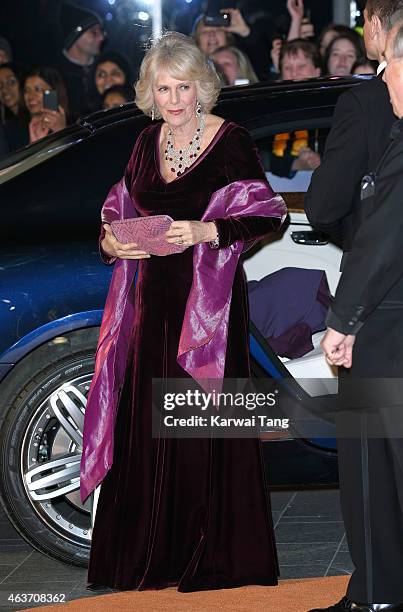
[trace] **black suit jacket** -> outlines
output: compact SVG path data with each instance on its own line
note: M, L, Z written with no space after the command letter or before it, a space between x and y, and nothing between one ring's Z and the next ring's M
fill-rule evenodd
M355 334L376 308L403 308L403 131L403 119L396 123L395 135L383 157L375 175L373 196L364 200L365 216L357 232L336 292L335 299L327 319L328 326L342 333Z
M350 250L354 235L361 221L360 187L362 177L376 169L382 155L390 142L390 131L396 119L392 109L387 88L379 76L351 89L341 96L337 103L321 166L314 172L310 187L307 193L305 206L308 218L313 226L329 234L335 242L342 245L344 251Z

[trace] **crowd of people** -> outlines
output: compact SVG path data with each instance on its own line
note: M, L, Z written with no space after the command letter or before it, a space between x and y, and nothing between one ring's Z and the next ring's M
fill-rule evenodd
M5 37L0 36L0 154L15 150L75 122L78 118L95 111L118 106L134 100L133 83L135 79L134 63L121 53L113 50L103 51L106 41L102 18L94 12L67 2L62 5L60 15L60 27L63 34L63 43L59 57L48 66L25 67L14 62L12 48ZM192 34L198 47L213 62L223 87L274 80L298 80L326 75L339 76L360 73L376 73L377 64L366 59L362 36L356 31L344 25L330 24L317 37L304 6L304 0L288 0L286 5L290 22L288 34L274 35L271 49L262 54L263 43L259 35L247 22L239 9L229 8L224 11L229 17L229 25L213 25L201 14L195 23ZM57 92L49 96L48 91Z

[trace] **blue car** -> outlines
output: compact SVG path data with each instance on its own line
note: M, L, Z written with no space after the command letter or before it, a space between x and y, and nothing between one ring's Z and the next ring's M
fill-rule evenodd
M99 216L102 203L111 186L121 178L138 134L150 121L131 103L118 108L85 117L77 124L37 142L0 160L1 241L0 246L0 409L1 465L0 488L1 502L11 521L26 540L39 551L70 564L85 566L88 561L90 542L90 507L81 503L79 493L79 472L85 404L94 366L94 354L107 290L112 270L100 262L98 250ZM274 136L299 131L315 134L321 147L330 128L335 104L339 95L360 82L352 78L335 80L319 79L296 83L259 84L226 89L222 94L215 113L246 126L255 140L274 189L281 191L289 207L290 218L281 235L272 238L249 254L245 267L248 278L257 280L281 267L292 266L325 269L332 290L337 283L339 250L309 226L303 211L303 193L310 178L302 173L295 179L280 179L269 172ZM274 486L328 485L337 483L337 466L332 424L328 422L316 437L302 431L268 430L262 433L264 451L270 471L269 482ZM321 399L322 392L312 393L298 378L335 375L322 372L323 360L318 349L299 360L288 360L277 356L252 323L250 336L253 372L258 377L279 379L291 411L302 411Z

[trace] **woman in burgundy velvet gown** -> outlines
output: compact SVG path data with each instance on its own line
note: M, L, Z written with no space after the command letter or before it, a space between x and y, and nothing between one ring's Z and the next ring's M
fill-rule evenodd
M177 585L180 592L235 587L248 584L277 585L278 570L269 498L262 457L261 441L257 439L181 439L153 438L151 432L151 378L189 377L177 362L178 345L194 271L193 244L211 241L211 247L226 248L238 240L251 241L279 228L280 220L274 216L250 216L221 218L212 223L200 221L214 192L232 183L253 180L267 183L253 143L247 131L233 123L208 114L200 152L195 161L179 177L172 173L164 154L168 129L179 139L181 132L175 129L191 107L190 137L198 123L191 82L185 70L183 80L164 71L154 78L155 108L167 122L153 124L141 132L124 176L126 186L139 216L169 214L175 221L166 237L168 241L189 246L182 253L157 257L126 248L125 257L139 257L139 264L135 292L135 315L125 376L115 424L113 464L102 482L93 532L88 578L89 583L120 589L156 589ZM248 303L243 270L240 262L236 268L232 289L225 361L225 377L248 377L250 373L248 345ZM174 58L194 43L182 35L168 34L157 45L157 50L169 46ZM101 244L107 258L123 251L107 227ZM140 89L136 89L141 109Z

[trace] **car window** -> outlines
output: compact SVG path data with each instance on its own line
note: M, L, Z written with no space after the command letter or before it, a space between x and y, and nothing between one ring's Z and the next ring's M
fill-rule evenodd
M296 170L292 168L294 162L299 156L300 150L308 148L318 155L317 162L323 155L327 137L330 130L331 118L329 117L327 123L321 122L320 125L304 120L298 122L277 124L275 132L273 126L268 126L266 134L261 127L258 134L253 134L263 167L273 191L282 195L287 205L289 214L280 231L268 235L244 256L244 266L248 281L260 280L275 272L288 268L311 269L325 271L331 294L335 292L340 275L340 267L341 251L329 238L311 226L304 211L304 198L313 174L312 169Z
M26 169L19 176L0 182L0 199L2 203L3 225L9 229L6 240L12 240L13 228L28 241L44 240L47 242L69 236L74 240L88 235L92 240L98 233L101 206L110 188L122 177L138 135L147 123L147 118L135 117L127 121L102 127L89 136L62 150L56 155L48 157L45 163L40 163ZM17 209L20 215L14 215Z
M330 127L310 127L302 122L298 127L294 125L289 130L284 126L274 134L259 138L256 142L261 160L269 182L274 191L282 194L289 208L293 210L303 209L303 198L309 186L313 172L313 168L320 164Z

